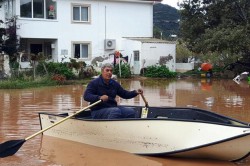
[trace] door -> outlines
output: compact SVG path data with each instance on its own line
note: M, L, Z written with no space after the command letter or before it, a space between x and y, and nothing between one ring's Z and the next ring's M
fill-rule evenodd
M140 55L139 51L135 51L133 52L134 56L134 73L135 75L139 75L140 73Z
M43 52L43 45L41 44L30 44L30 53L33 54L38 55L39 52Z

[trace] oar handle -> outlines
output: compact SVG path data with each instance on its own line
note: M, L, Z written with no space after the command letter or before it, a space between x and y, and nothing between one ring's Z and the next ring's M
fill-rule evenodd
M71 115L64 118L50 126L42 130L41 130L38 132L24 139L26 140L26 141L44 132L57 125L67 120L68 119L69 119L85 110L90 108L102 102L102 100L98 100L98 101L82 109Z
M145 107L148 107L148 103L145 98L143 94L142 93L140 94L143 99L145 103Z

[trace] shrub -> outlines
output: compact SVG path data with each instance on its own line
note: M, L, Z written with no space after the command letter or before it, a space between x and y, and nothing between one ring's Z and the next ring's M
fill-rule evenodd
M49 72L51 76L58 74L64 76L67 80L74 79L75 77L74 73L72 71L67 65L67 63L62 63L48 62L50 63L46 63L46 67L48 71L48 74ZM38 67L37 65L37 70L40 74L44 74L45 72L43 67L42 64L39 63Z
M52 80L56 81L58 84L64 84L65 80L66 80L65 76L58 74L56 74L52 76Z
M49 86L53 86L57 85L56 81L51 80L50 78L45 77L43 78L39 78L35 80L31 80L17 79L11 79L3 81L0 81L0 89L18 89L29 88L36 87Z
M176 77L177 73L175 72L170 71L165 65L159 65L161 66L155 65L151 65L153 66L148 66L145 71L144 76L148 77L161 78L171 78Z
M119 65L116 65L114 68L114 72L112 72L116 75L118 76L116 77L125 78L130 78L131 77L131 73L130 66L127 64L122 64L120 65L121 71L121 75L120 77L120 72Z

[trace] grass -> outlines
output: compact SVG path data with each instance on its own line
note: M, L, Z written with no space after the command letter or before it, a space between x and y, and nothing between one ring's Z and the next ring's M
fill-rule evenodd
M36 80L32 81L28 80L6 80L0 81L0 89L18 89L31 88L35 87L50 86L55 86L57 85L56 81L48 80L44 79L42 80Z
M35 80L26 80L14 79L4 80L0 81L0 89L19 89L34 88L50 86L58 86L65 85L82 84L87 84L89 81L89 79L79 80L71 80L63 82L60 82L52 80L48 78L39 78Z

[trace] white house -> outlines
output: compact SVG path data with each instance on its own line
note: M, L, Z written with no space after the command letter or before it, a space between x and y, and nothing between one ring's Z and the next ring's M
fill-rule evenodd
M70 0L3 0L0 4L0 11L5 17L1 18L4 22L6 18L17 16L17 33L20 38L21 49L26 52L35 54L42 52L56 62L68 61L72 58L78 61L84 61L88 64L93 63L93 59L100 61L104 59L109 59L111 54L119 50L124 56L128 56L128 61L133 69L134 74L139 74L141 68L151 64L155 64L159 63L160 58L167 60L166 64L170 70L175 71L175 43L166 41L153 39L153 7L154 3L159 3L161 0Z

